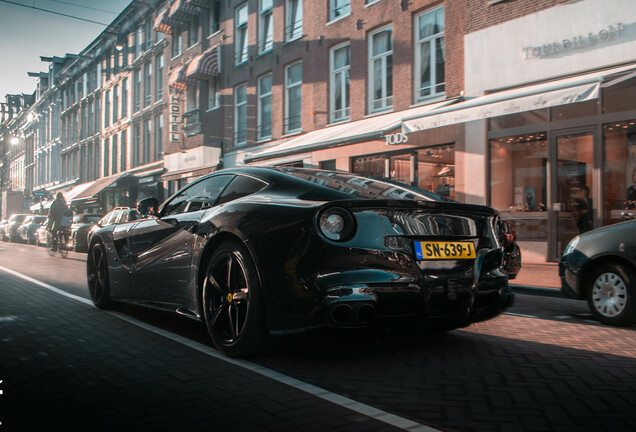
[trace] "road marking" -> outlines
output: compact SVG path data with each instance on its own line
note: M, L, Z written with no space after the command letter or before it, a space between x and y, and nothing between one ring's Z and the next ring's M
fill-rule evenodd
M118 312L110 311L103 312L117 318L181 344L222 361L248 370L319 398L341 406L358 413L404 430L420 432L441 432L439 430L384 411L329 391L251 362L227 357L210 347L175 334L168 331L137 320ZM32 283L53 292L93 307L92 301L66 292L60 289L10 269L0 266L0 270Z

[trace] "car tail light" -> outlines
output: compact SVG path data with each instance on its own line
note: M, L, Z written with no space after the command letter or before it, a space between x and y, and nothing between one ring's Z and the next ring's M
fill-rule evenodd
M318 227L320 232L326 237L331 240L338 241L342 241L351 237L355 230L355 220L352 214L348 211L340 207L332 207L320 212L318 219Z

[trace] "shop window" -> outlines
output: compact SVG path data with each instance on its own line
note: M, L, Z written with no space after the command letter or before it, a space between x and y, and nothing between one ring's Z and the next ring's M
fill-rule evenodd
M636 120L609 123L603 125L603 130L605 147L603 172L604 194L604 206L605 210L603 224L610 224L622 221L622 216L624 212L636 213Z
M531 125L536 124L546 123L548 119L548 109L541 109L503 116L493 117L488 119L490 132L491 131Z
M547 215L546 211L547 195L547 173L546 169L548 156L546 134L542 132L520 136L509 137L490 140L489 146L490 154L490 205L501 212L503 218L511 222L519 240L547 240Z
M578 103L562 105L551 108L551 119L553 122L596 115L598 114L598 100L592 100L590 101Z
M636 109L636 77L618 82L604 89L602 96L603 104L602 109L603 113L613 113Z
M355 158L353 161L352 172L358 174L365 176L369 176L377 178L387 178L388 176L387 169L389 161L387 156L381 155L375 155L373 156L367 156Z
M443 145L422 149L417 151L417 186L421 189L429 191L441 196L455 199L456 194L455 189L455 150L454 145Z

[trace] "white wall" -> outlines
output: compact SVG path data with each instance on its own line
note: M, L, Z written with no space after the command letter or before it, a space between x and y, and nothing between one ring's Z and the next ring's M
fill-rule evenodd
M632 0L583 0L558 6L483 30L465 36L465 92L467 96L481 96L485 91L504 88L636 61L636 2ZM551 50L556 49L560 52L543 55L546 46ZM595 42L590 43L590 34Z

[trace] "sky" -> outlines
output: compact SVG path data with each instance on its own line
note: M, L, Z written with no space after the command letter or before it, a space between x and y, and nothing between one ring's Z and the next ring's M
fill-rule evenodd
M104 30L106 26L34 9L33 7L52 11L106 24L111 23L132 0L0 0L0 101L5 103L5 94L32 94L36 89L37 78L29 77L27 72L47 72L49 64L40 60L40 56L63 57L66 53L77 54L89 44Z

